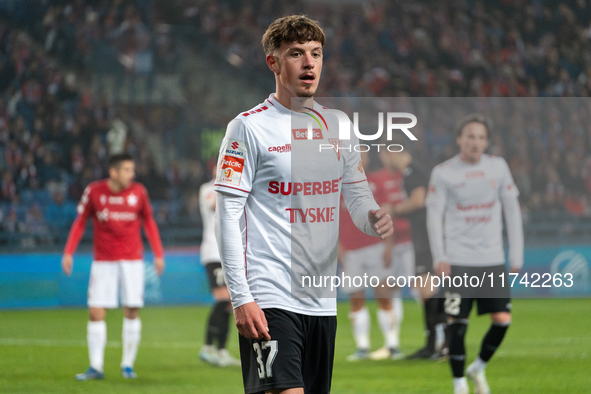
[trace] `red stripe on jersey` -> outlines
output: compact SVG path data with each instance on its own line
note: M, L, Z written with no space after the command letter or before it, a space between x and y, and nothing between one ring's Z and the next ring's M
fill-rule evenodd
M326 122L323 116L317 111L311 108L309 108L309 109L320 117L325 125L328 131L328 127Z
M267 101L273 106L275 105L268 99L265 100Z
M365 180L362 180L354 182L348 182L342 184L353 184L362 182L367 181L367 179L363 179Z
M230 186L229 186L222 184L214 184L214 186L226 187L229 188L241 191L246 193L250 193L250 191L248 191L238 188Z

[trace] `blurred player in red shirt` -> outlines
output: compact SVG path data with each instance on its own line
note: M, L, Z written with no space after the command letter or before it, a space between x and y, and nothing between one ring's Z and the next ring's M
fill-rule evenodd
M365 286L342 286L342 291L348 294L351 301L350 317L357 349L355 353L347 357L348 362L366 359L380 360L388 358L399 359L404 355L399 351L400 333L403 311L399 288L387 286L387 276L407 275L408 269L413 263L412 244L408 220L401 218L394 218L394 236L385 241L359 232L346 210L345 204L341 201L341 213L339 225L339 258L344 274L351 277L374 276L380 278L380 284L373 289L378 304L377 319L385 341L383 348L370 353L370 315L365 303ZM392 172L389 168L383 168L377 171L366 171L369 187L378 203L387 206L398 203L404 199L401 174ZM363 168L370 168L369 155L364 152L361 156Z
M146 189L141 184L134 182L135 168L133 158L127 152L111 156L108 164L109 178L91 183L85 190L77 208L78 216L72 226L63 255L62 266L64 273L69 276L72 272L73 262L72 256L84 233L87 221L91 216L93 221L93 256L88 293L89 319L87 330L87 338L90 362L90 366L86 372L76 375L76 380L104 379L103 367L106 338L106 308L118 308L118 294L120 290L124 314L122 338L123 350L121 369L124 378L137 378L133 368L141 336L141 322L138 316L139 310L143 306L144 278L143 246L140 228L142 223L154 255L154 267L159 276L164 270L163 250L158 229L152 213L152 209Z

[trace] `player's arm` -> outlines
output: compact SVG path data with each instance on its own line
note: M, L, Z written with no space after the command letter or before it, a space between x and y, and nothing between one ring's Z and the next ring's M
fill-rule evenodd
M164 270L165 265L164 258L163 248L160 235L157 224L153 216L153 211L148 194L145 188L143 188L143 202L142 209L143 225L145 233L151 248L154 255L154 267L158 275L161 275Z
M426 188L422 186L412 189L409 197L393 207L393 214L397 216L402 216L407 215L417 210L421 209L425 207L426 193Z
M90 188L87 187L85 190L77 207L77 216L71 227L64 250L62 260L62 268L64 273L68 276L70 276L73 268L73 255L85 231L87 220L93 211L92 207L92 203L89 197L90 192Z
M443 225L443 219L447 198L445 186L438 169L436 167L431 174L428 193L426 198L427 218L427 226L429 241L435 269L435 271L438 275L442 273L449 274L451 270L444 246Z
M379 206L376 202L368 184L361 160L360 152L352 152L342 151L344 169L342 183L342 194L351 218L358 229L369 235L378 236L385 239L393 234L393 225L391 217L385 208ZM352 145L359 143L357 137L353 137L351 141Z
M521 211L518 199L519 192L513 181L510 171L503 159L504 169L504 174L503 181L501 185L501 197L507 232L509 247L509 263L512 272L517 272L522 268L524 261L524 246L523 227Z
M219 192L217 196L217 208L215 214L215 232L226 283L234 310L235 321L239 332L244 337L252 339L270 339L267 322L263 312L256 303L251 293L246 279L245 262L240 226L240 218L243 212L247 197L228 194Z

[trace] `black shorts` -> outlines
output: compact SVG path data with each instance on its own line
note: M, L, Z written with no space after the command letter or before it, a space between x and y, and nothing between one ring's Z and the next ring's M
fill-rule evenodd
M466 283L466 279L474 276L479 278L480 286L457 286L460 282L458 279L455 283L456 285L449 286L449 281L444 281L441 291L445 299L444 304L445 313L449 316L455 318L468 318L470 314L474 301L476 301L479 315L498 312L510 312L511 308L511 297L507 270L504 264L500 265L481 267L473 267L452 265L451 272L452 284L454 277L462 277L464 285ZM504 281L502 281L499 275L504 275ZM475 279L471 284L476 284Z
M425 275L428 273L434 273L433 266L433 259L431 253L427 251L423 251L417 252L415 249L415 275Z
M246 394L256 394L263 393L267 390L303 387L306 394L329 394L331 386L337 321L336 316L311 316L299 314L275 308L263 310L269 327L270 341L247 339L239 334L240 356L242 365L243 381Z
M222 269L222 266L220 262L207 263L206 268L209 285L211 290L219 287L226 286L226 285Z

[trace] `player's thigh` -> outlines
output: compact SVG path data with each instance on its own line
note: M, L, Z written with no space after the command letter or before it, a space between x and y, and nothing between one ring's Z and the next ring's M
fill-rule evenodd
M304 378L302 374L302 370L305 340L304 324L300 315L279 309L263 309L269 327L270 341L248 339L240 335L239 337L240 355L242 367L243 381L246 394L259 393L269 390L304 387Z
M367 289L364 277L379 276L383 270L383 262L382 257L384 249L384 245L381 241L380 243L347 252L342 260L342 276L341 290L345 293L350 295L354 293L363 292Z
M330 393L334 356L337 321L336 316L304 316L307 322L306 341L303 368L303 374L305 393L324 394Z
M415 269L415 257L414 250L412 242L404 242L406 243L396 244L393 249L392 258L391 269L389 273L391 275L397 277L403 276L407 278L414 275Z
M469 288L461 286L456 286L453 284L460 284L460 279L463 278L467 268L462 266L451 265L450 280L444 280L441 291L444 298L444 311L450 318L468 318L470 314L474 300L474 296L473 291Z
M121 301L123 306L131 308L140 308L144 306L145 271L145 263L141 260L134 260L130 261L123 261L120 263L121 271Z
M96 261L92 263L91 268L88 291L88 306L91 308L118 308L118 294L120 277L119 262L104 262Z

